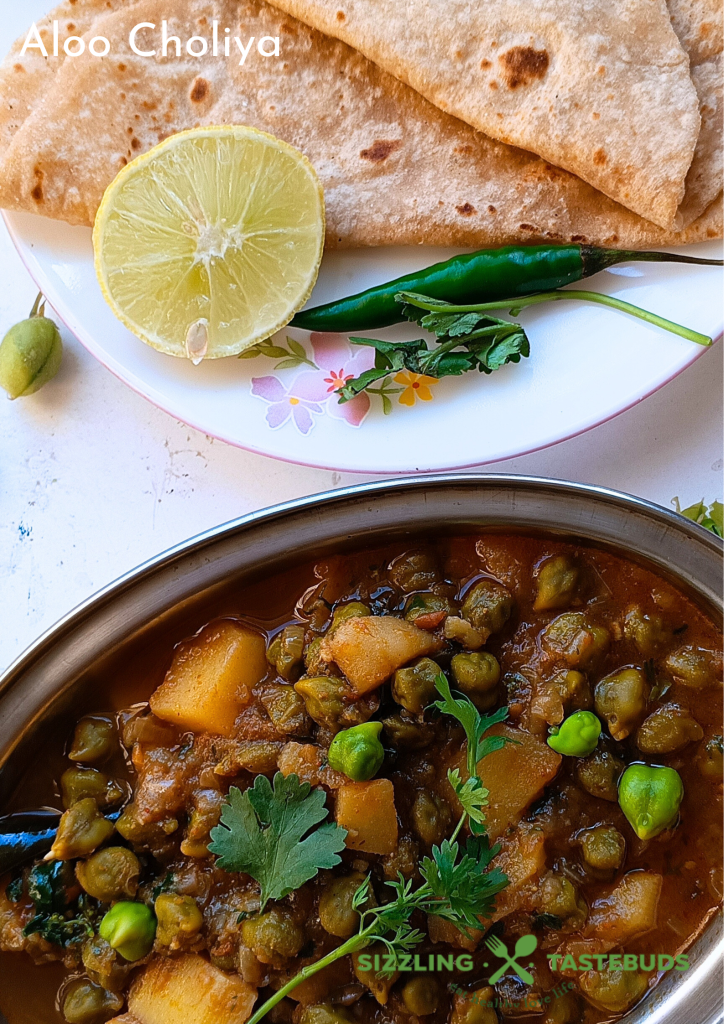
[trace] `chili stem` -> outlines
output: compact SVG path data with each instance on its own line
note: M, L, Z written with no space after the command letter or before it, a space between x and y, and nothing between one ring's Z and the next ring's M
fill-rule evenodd
M675 323L618 298L595 292L582 290L561 290L541 293L523 297L469 305L450 305L427 300L412 293L400 292L400 300L410 305L433 312L443 311L447 313L483 312L496 309L508 309L513 316L524 307L551 301L570 300L589 301L614 308L703 346L709 346L713 343L710 337Z

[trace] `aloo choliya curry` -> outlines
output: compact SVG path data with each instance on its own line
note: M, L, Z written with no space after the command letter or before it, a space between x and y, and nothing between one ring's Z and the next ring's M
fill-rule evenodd
M722 636L716 624L670 582L611 552L541 537L489 533L439 539L335 557L267 581L278 611L267 619L249 594L237 594L223 612L164 654L167 672L145 703L118 709L98 701L67 736L55 787L40 795L26 780L13 800L14 809L41 802L64 812L42 855L11 866L0 883L0 1004L12 1024L30 1019L86 1024L114 1019L125 1024L238 1024L263 1018L273 1024L485 1024L529 1018L542 1024L595 1024L616 1019L642 999L667 970L686 967L686 950L716 911L722 897ZM23 1016L29 990L47 976L61 989L30 1017Z

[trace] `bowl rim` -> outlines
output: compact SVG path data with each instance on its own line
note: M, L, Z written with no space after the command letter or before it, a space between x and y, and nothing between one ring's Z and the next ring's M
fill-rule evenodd
M378 480L319 492L261 508L208 529L164 550L103 586L73 608L42 633L0 675L0 700L34 662L42 657L90 611L98 608L144 579L188 554L201 551L221 538L288 515L321 506L329 507L358 497L372 496L388 491L403 491L464 484L494 487L526 487L591 498L636 510L710 548L712 555L723 556L724 540L672 509L667 509L649 500L621 491L597 485L531 475L449 472Z

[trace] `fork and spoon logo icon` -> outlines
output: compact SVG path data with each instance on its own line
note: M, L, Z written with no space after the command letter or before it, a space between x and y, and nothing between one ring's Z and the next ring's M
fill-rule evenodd
M496 956L506 962L489 978L489 983L494 986L502 977L508 968L512 969L523 982L532 985L534 980L530 972L517 962L518 958L531 955L537 947L538 941L534 935L528 934L520 937L516 942L513 955L511 956L506 946L498 937L491 936L485 940L488 949Z

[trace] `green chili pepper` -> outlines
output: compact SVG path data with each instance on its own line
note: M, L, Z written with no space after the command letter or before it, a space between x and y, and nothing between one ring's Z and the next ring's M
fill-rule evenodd
M153 911L143 903L123 901L117 903L106 913L101 922L99 930L100 936L127 961L133 962L143 959L152 949L155 937L157 922Z
M340 732L335 736L329 748L328 761L330 767L346 775L354 781L365 781L374 777L384 761L384 749L378 737L383 727L382 722L368 722Z
M660 767L637 763L628 767L623 774L619 783L618 802L626 817L639 838L644 840L651 839L671 826L676 820L684 792L682 781L677 771L669 767Z
M394 298L399 291L416 292L455 304L493 301L553 290L582 279L621 262L637 261L674 262L720 266L723 262L665 253L629 251L570 244L520 247L513 246L461 255L346 298L302 311L295 316L290 325L312 331L344 332L382 328L402 321L401 304Z
M554 727L547 741L549 746L560 754L579 757L587 757L596 748L601 731L601 723L597 716L589 711L578 711L571 715L558 727Z

